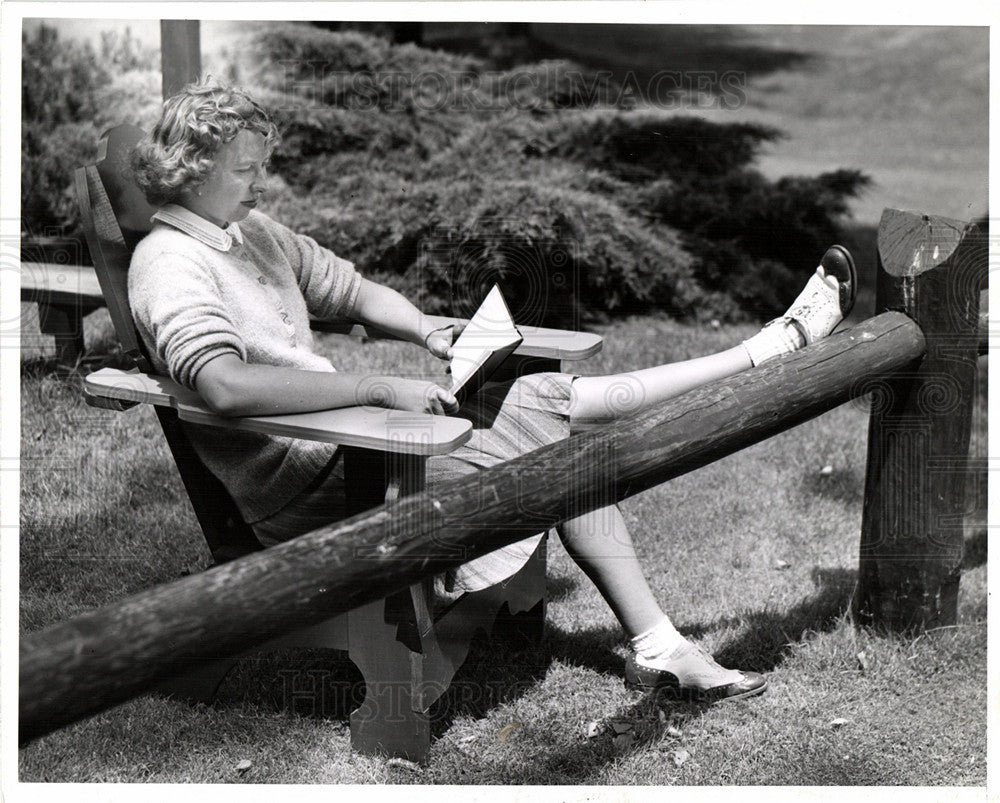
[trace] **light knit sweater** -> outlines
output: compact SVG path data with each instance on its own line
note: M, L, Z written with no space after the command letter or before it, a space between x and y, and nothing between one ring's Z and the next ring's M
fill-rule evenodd
M320 371L336 370L327 359L315 353L309 315L324 319L350 316L362 281L352 264L262 214L253 211L240 225L232 224L223 230L179 206L167 206L154 215L155 227L136 247L129 270L128 288L133 317L157 371L192 389L199 370L210 360L231 352L247 362ZM185 424L185 429L199 457L225 485L248 523L259 521L277 511L312 480L334 454L335 445Z

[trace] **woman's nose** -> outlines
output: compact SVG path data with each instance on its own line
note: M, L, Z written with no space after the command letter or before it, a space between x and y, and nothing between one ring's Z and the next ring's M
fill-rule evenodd
M263 194L267 191L267 172L265 168L262 168L256 172L253 180L251 183L251 190L255 192Z

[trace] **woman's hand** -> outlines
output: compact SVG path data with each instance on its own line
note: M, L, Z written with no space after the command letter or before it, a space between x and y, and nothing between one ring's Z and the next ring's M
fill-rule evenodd
M440 415L455 413L459 410L459 403L453 394L433 382L392 377L372 377L364 380L359 386L360 404L370 404L405 411L430 413Z
M449 360L453 357L452 346L466 325L462 321L432 331L425 337L424 344L430 353L442 360Z

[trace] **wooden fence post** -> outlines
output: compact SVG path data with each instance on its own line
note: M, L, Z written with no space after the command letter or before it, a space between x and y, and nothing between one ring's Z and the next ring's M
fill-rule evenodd
M886 209L879 225L876 311L901 310L917 322L926 336L927 354L911 370L880 382L872 397L858 586L852 603L857 621L902 632L956 623L957 597L963 550L963 533L973 397L978 349L979 295L987 277L987 234L974 225L938 217Z
M200 23L196 20L161 20L161 50L162 96L164 100L172 96L186 85L199 80L201 71L200 46Z

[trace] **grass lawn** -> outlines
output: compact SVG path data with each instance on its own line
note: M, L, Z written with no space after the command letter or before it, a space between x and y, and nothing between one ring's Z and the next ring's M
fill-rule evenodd
M785 138L769 147L760 160L760 169L771 180L790 175L810 175L839 168L857 168L874 178L873 188L850 205L858 223L876 224L885 206L972 220L987 211L989 35L986 27L763 25L737 26L703 25L668 26L551 24L534 26L537 34L547 44L578 59L612 71L621 78L631 70L644 88L657 71L687 70L693 83L698 72L740 73L744 101L724 109L706 99L666 104L681 114L694 114L716 122L760 121L784 131Z
M347 718L361 678L340 653L319 651L282 653L242 662L226 680L212 705L193 707L156 696L143 697L38 740L19 751L20 781L85 781L490 784L838 785L984 785L986 781L986 538L984 494L976 494L976 512L968 518L958 626L903 640L854 628L847 613L857 564L867 413L862 403L851 403L784 434L623 503L651 584L682 632L711 649L727 664L768 673L770 689L763 697L714 707L658 702L623 689L624 633L594 589L554 539L550 546L548 627L540 651L518 642L480 640L443 705L435 707L430 763L422 770L350 753ZM119 414L85 407L76 381L30 370L22 375L21 626L24 633L209 565L209 556L153 416L147 408ZM650 316L605 326L606 350L587 364L586 373L597 373L684 358L727 346L750 333L750 327L697 328ZM329 337L323 346L342 369L431 371L432 360L406 364L417 350L400 344L352 342ZM102 310L87 318L87 340L97 355L111 350L110 326ZM986 455L985 365L982 361L972 453ZM24 344L33 349L43 342L26 324Z

